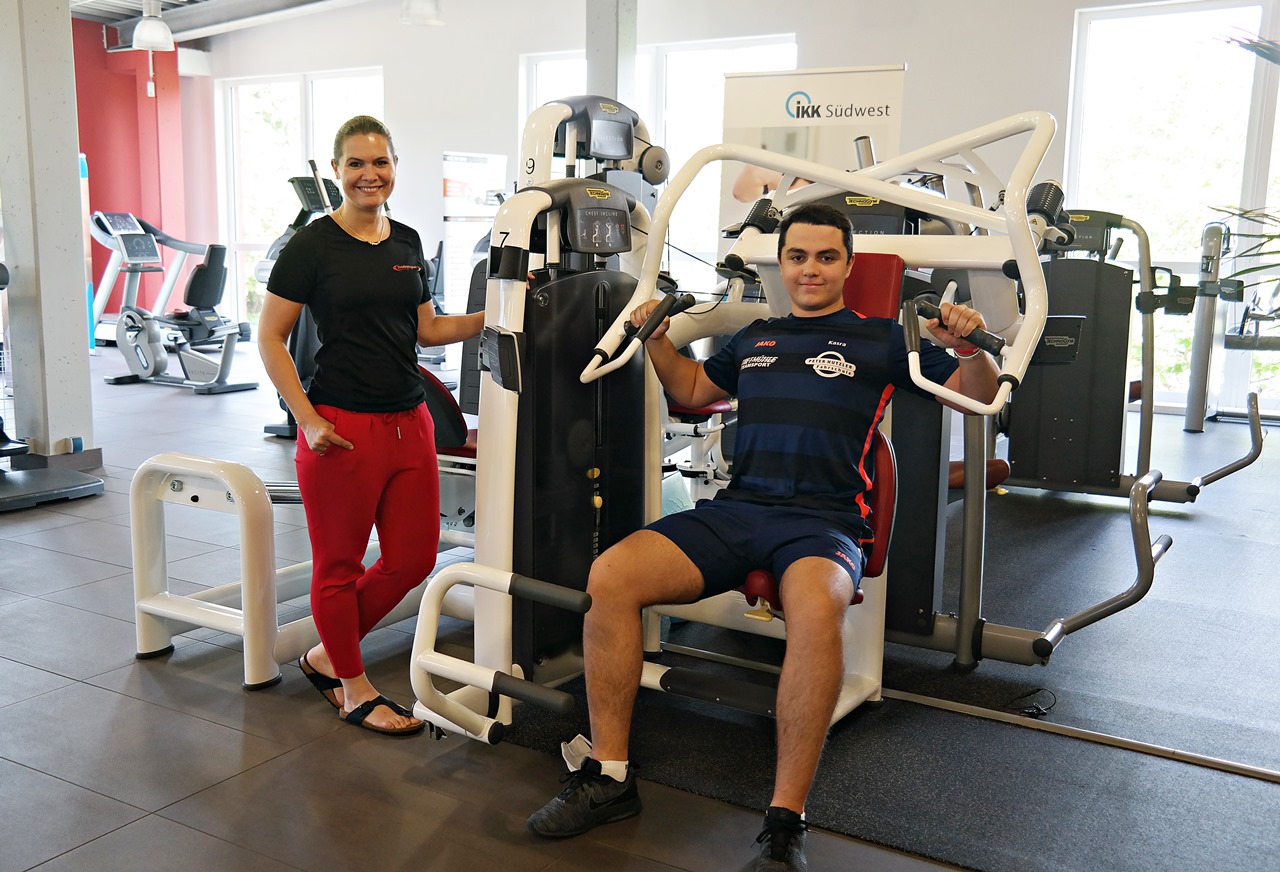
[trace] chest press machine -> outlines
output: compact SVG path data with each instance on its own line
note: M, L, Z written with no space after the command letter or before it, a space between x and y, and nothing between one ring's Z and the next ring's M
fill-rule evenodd
M541 106L525 124L521 189L501 204L492 234L486 295L477 447L475 559L443 569L429 584L422 601L410 670L416 696L415 714L441 728L493 743L501 738L513 698L563 710L574 703L568 695L549 687L581 671L581 615L590 603L584 591L592 558L642 524L647 482L634 458L642 452L644 434L633 419L645 379L639 359L611 385L584 385L572 377L605 325L619 316L635 291L633 239L647 230L652 187L665 177L665 152L649 145L647 129L632 110L599 97L578 97ZM434 650L444 596L458 584L474 587L474 661L468 662ZM447 696L434 686L439 676L465 685ZM565 178L551 179L555 158L565 159ZM581 173L581 162L596 162L597 172Z
M597 307L601 337L578 379L598 396L636 378L639 344L624 329L630 309L657 295L663 241L674 207L698 173L710 163L733 159L781 172L784 178L771 199L752 212L726 259L756 271L766 289L766 303L724 302L703 312L674 316L669 333L677 348L698 338L727 334L757 318L791 310L778 273L773 223L783 210L809 200L841 194L879 198L929 217L950 232L928 236L904 234L855 237L855 254L865 265L887 255L898 278L880 288L888 315L899 307L902 270L964 270L975 306L1002 340L998 394L984 405L925 380L920 371L915 306L903 306L913 382L922 389L971 412L965 426L965 582L959 615L929 611L927 633L885 632L886 588L900 585L890 557L887 571L864 579L861 605L849 610L846 628L846 682L836 717L879 695L884 638L954 652L958 665L971 665L984 656L1025 664L1046 662L1061 637L1139 600L1151 583L1155 563L1172 542L1166 535L1152 545L1146 525L1146 497L1161 475L1153 470L1135 484L1129 499L1139 578L1129 591L1039 631L1000 626L981 618L981 598L988 418L1000 411L1022 379L1043 330L1047 305L1039 254L1042 239L1054 233L1052 217L1028 211L1030 182L1055 132L1051 116L1029 112L988 125L855 173L727 143L701 150L675 177L657 202L651 225L643 209L631 208L631 220L648 235L636 284L618 276L618 287L635 287L628 302ZM526 336L529 308L540 306L539 270L554 274L563 254L559 244L586 215L573 215L564 191L545 186L519 192L504 204L496 224L486 309L486 354L492 374L482 387L478 503L482 519L474 564L453 566L436 576L423 597L411 666L417 715L442 729L490 742L500 741L512 697L564 710L572 701L539 680L525 681L527 665L513 658L513 597L583 611L590 604L553 585L513 571L513 517L500 515L508 504L524 437L514 425L523 413L526 366L538 367ZM602 489L615 474L595 466L579 479L601 480L584 497L599 519L611 499L642 494L644 521L657 517L665 405L656 376L646 367L643 381L645 479L636 487L606 495ZM475 662L464 661L434 650L438 604L450 586L461 582L477 586ZM772 700L755 689L741 694L698 676L647 662L641 684L769 714ZM733 592L692 605L652 611L785 638L784 622L746 617L744 594ZM899 522L918 513L941 518L947 477L946 454L942 456L924 493L898 491ZM975 150L1019 136L1027 138L1008 178L993 173ZM894 494L883 479L876 484L881 504L873 522L881 536L871 557L882 561ZM933 574L917 580L929 599L940 596L941 536L912 541L913 546L936 541ZM777 601L767 579L755 576L747 589L774 606L756 617L775 618ZM898 183L906 175L923 173L941 179L935 191ZM463 688L445 696L434 687L435 676L463 682ZM593 555L628 531L605 534L596 526ZM506 422L507 441L485 441L488 427ZM590 277L599 294L616 280L598 275ZM814 183L791 192L787 177L809 179ZM893 433L900 423L893 414L885 422ZM637 259L622 252L622 270ZM901 464L916 462L898 449ZM892 451L882 438L880 456ZM571 667L571 649L560 668Z

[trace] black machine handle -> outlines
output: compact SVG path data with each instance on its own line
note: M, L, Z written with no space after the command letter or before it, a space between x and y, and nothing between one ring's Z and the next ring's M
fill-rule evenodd
M586 592L524 576L513 574L509 588L510 595L577 613L585 613L590 609L591 597Z
M967 335L962 338L978 348L998 357L1007 343L1003 338L980 328L976 328ZM929 319L937 319L941 324L941 314L939 306L927 299L928 294L907 302L914 304L914 309L922 317ZM909 312L907 321L911 320ZM909 342L908 348L912 347Z
M562 715L571 713L575 706L575 699L570 693L499 672L495 674L492 688L494 692L519 700Z
M628 337L634 336L641 343L645 342L662 322L664 318L680 313L696 305L697 299L688 293L679 295L669 294L664 297L650 314L643 325L637 328L630 322L625 323L624 331Z

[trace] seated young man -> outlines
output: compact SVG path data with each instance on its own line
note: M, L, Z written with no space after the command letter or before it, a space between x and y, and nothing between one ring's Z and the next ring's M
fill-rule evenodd
M847 217L829 206L810 204L796 208L781 222L778 255L783 280L793 308L789 316L753 322L704 363L682 356L666 336L666 321L647 342L646 351L666 391L676 402L696 408L734 394L738 399L738 428L732 482L713 499L655 522L613 546L593 562L588 587L593 603L585 621L583 649L592 741L580 737L564 747L571 770L567 788L529 818L528 827L542 837L565 837L639 813L642 804L627 761L630 721L643 663L641 610L653 604L691 602L736 588L751 569L770 568L779 580L788 640L777 693L777 757L774 792L765 819L757 870L804 870L805 806L843 678L842 624L863 569L871 438L896 388L922 393L910 380L903 329L892 319L866 318L844 307L842 292L852 266L852 231ZM943 303L941 320L927 323L936 344L922 343L921 366L926 377L984 403L995 397L997 370L991 358L961 338L986 323L975 309ZM632 322L641 325L657 303L653 300L632 312Z

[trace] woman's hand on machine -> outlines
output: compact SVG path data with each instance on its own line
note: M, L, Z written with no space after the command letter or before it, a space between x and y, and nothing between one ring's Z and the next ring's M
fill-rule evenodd
M354 447L352 443L336 433L333 423L321 417L317 416L315 420L304 424L300 422L299 426L311 451L324 456L328 448L335 447L349 450Z

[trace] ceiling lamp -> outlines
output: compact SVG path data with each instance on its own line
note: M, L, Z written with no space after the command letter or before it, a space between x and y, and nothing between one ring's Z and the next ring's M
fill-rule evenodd
M174 51L175 47L172 32L161 16L161 7L160 0L143 0L143 17L139 19L133 31L131 44L133 49L155 51Z
M440 11L440 0L404 0L402 8L401 21L406 24L435 26L441 26L445 24Z

